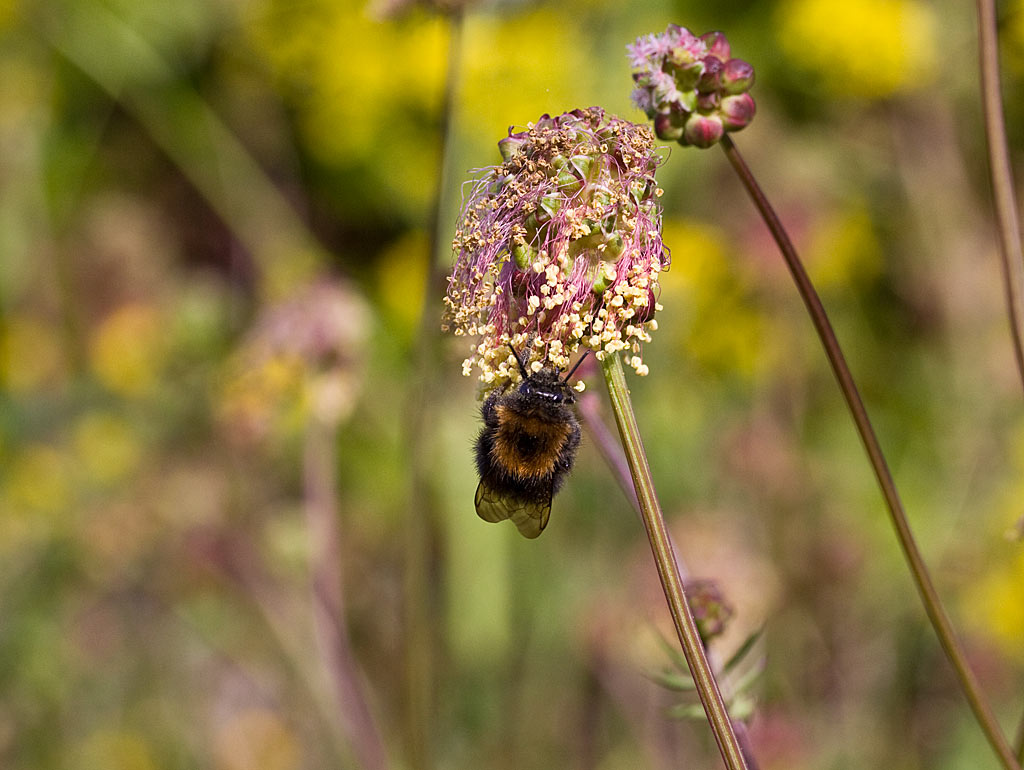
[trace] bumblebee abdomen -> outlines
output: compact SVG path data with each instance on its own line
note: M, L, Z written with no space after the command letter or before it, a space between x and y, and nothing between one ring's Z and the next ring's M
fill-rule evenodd
M499 420L490 452L495 462L522 479L538 478L549 476L554 472L563 447L573 431L575 420L554 421L520 413L506 406L498 406Z

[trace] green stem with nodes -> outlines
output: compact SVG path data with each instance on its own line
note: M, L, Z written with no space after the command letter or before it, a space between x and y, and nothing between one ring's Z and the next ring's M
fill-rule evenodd
M605 354L602 361L603 372L617 426L635 486L643 520L664 592L683 652L725 764L729 770L747 770L746 762L686 598L682 579L659 503L656 496L649 466L633 410L622 364L617 354Z
M990 174L999 236L1001 261L1015 358L1019 375L1024 385L1024 255L1021 242L1021 229L1016 207L1013 178L1006 134L1000 84L997 37L996 9L994 0L977 0L979 24L979 50L984 119L989 155Z
M901 547L928 617L953 668L975 716L995 753L1006 770L1021 770L1019 765L968 663L962 647L955 634L914 538L894 481L863 403L830 322L818 295L780 220L730 137L726 134L721 141L722 147L776 241L810 315L866 450L879 484Z

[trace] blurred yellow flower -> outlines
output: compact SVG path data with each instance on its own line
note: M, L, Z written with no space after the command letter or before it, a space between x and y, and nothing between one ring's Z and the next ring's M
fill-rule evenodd
M113 414L98 412L90 412L80 417L73 430L77 466L92 480L105 484L124 478L138 467L141 454L139 439L128 422Z
M24 51L17 52L9 49L3 55L4 76L0 81L0 129L6 141L24 141L37 126L47 113L48 108L45 101L39 98L40 94L53 87L51 81L52 73L45 68L40 61ZM32 158L9 158L5 160L12 165L8 174L16 168L34 168ZM16 16L21 10L12 8L10 0L0 0L0 17L9 12ZM4 32L8 27L16 28L20 18L0 18L0 33ZM5 244L9 247L17 241L6 240ZM8 270L13 263L8 263Z
M1012 462L1015 468L1024 471L1024 418L1018 420L1011 426L1009 450L1009 458ZM1017 480L1023 477L1016 475Z
M16 23L20 14L20 0L0 0L0 31L5 31Z
M427 272L428 246L425 234L421 231L410 231L382 252L377 263L377 285L380 298L385 309L408 333L416 328L422 308Z
M722 230L711 225L693 220L666 218L663 224L663 241L672 251L672 262L670 275L663 283L663 295L662 304L673 301L675 294L680 291L693 292L721 275L727 256L726 237Z
M55 448L44 444L32 444L25 447L11 458L7 469L6 496L12 508L28 513L53 514L64 510L71 500L72 488L70 476L73 467L67 457Z
M855 204L850 208L830 213L812 225L805 252L810 273L819 289L857 285L861 285L877 277L882 267L882 251L875 234L869 213L863 204Z
M765 351L765 326L763 316L738 293L721 294L715 302L696 305L694 316L686 342L686 352L696 362L710 371L725 372L747 378L754 376L762 362L762 356Z
M363 4L310 0L299 15L285 0L262 0L253 4L247 28L254 50L266 59L287 101L293 106L310 149L324 164L357 170L372 177L365 190L376 190L391 208L419 214L435 193L437 161L436 132L448 51L448 25L442 17L417 10L398 20L381 21L371 18ZM523 125L546 112L557 114L583 105L577 103L588 73L587 46L581 32L562 14L546 9L533 9L502 16L476 14L467 18L464 31L459 108L472 122L473 135L497 139L505 135L510 124Z
M662 304L669 309L678 304L690 317L684 344L686 354L702 366L713 371L726 371L748 377L753 375L775 348L767 342L762 315L748 297L750 293L739 264L729 252L723 233L712 226L688 220L666 220L663 230L665 243L672 249L672 265L663 282Z
M89 345L89 354L92 370L99 381L113 392L126 396L140 396L152 391L158 383L165 354L165 336L162 328L160 315L154 307L136 304L130 304L117 309L106 317L95 330Z
M250 362L241 357L235 359L229 366L229 373L220 397L219 417L243 441L258 440L270 434L277 434L301 427L305 422L306 412L304 397L306 374L305 367L299 357L272 356L257 363Z
M1018 74L1024 74L1024 0L1016 0L1011 5L1006 14L1005 23L1001 31L1002 38L1006 52L1006 61L1009 68Z
M242 711L234 715L220 726L215 737L216 770L294 770L300 766L300 753L298 740L294 734L284 723L278 715L268 710L255 708Z
M528 11L503 16L478 14L467 18L463 62L464 67L460 109L476 136L493 138L494 155L487 162L498 159L497 140L507 135L510 124L524 129L528 122L534 122L544 113L555 115L574 109L592 106L579 103L580 94L591 90L590 74L595 70L582 29L564 12L539 7Z
M80 758L72 765L84 768L102 768L106 770L157 770L158 766L153 757L153 749L145 738L135 733L106 728L94 733L87 738L80 750Z
M820 79L819 84L834 95L874 99L887 97L901 91L923 87L930 84L937 67L936 18L930 7L916 0L784 0L778 11L778 30L781 46L793 64Z
M433 120L415 121L410 116L430 116L438 106L448 41L445 20L417 13L401 21L383 22L369 17L363 3L314 0L303 4L302 13L296 13L291 3L274 0L253 3L247 31L257 53L266 57L287 101L296 108L298 119L312 152L327 165L363 168L377 177L373 184L388 187L398 207L421 208L433 193L436 164Z
M1020 645L1024 635L1024 550L1017 544L1017 557L1008 563L1003 563L971 587L962 602L964 616L972 618L972 625L986 629L1007 654L1019 661L1024 661L1024 648Z
M55 326L31 317L14 315L0 325L0 383L14 393L31 393L47 386L61 382L66 374L61 335Z
M1006 652L1018 660L1024 662L1024 648L1020 645L1024 636L1024 543L1018 537L1024 522L1021 502L1024 498L1024 420L1017 420L1009 429L1009 469L1005 483L996 496L994 507L1000 512L999 522L994 526L1003 529L1006 539L1009 559L1004 552L986 560L990 570L966 589L960 603L964 617L970 617L978 627L987 631Z

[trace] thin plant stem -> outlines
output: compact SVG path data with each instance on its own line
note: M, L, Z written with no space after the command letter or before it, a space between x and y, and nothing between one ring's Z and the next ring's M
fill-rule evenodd
M723 149L778 245L809 313L854 421L881 489L899 542L928 617L951 664L973 712L993 750L1006 770L1020 770L1019 765L978 683L936 590L913 535L893 478L866 410L830 322L818 295L782 224L732 140L727 134L721 141Z
M1015 742L1015 753L1018 763L1024 763L1024 718L1023 716L1018 726Z
M635 417L621 361L617 354L605 354L602 361L603 372L616 422L636 489L643 520L664 592L685 658L724 762L729 770L749 769L687 601L680 569L677 563L660 506L656 496L649 466Z
M313 619L323 665L334 687L339 713L357 761L364 770L385 770L390 766L384 742L373 715L350 641L345 621L342 581L338 508L336 428L315 418L307 428L303 460L304 504L311 547L311 576Z
M989 157L989 167L999 239L1001 264L1016 365L1024 385L1024 259L1013 175L1008 146L1000 80L997 22L995 0L977 0L980 73L984 119ZM1017 727L1014 750L1018 763L1024 764L1024 716Z
M424 288L423 305L413 352L413 375L406 406L405 433L410 479L404 541L405 560L403 585L405 706L404 719L410 766L415 770L430 770L435 764L433 736L437 710L436 698L438 634L434 623L443 614L438 611L437 546L440 525L431 490L430 458L434 455L430 447L436 433L430 406L436 401L439 388L437 362L440 357L440 308L435 300L442 294L444 271L440 257L440 234L455 102L461 56L462 12L457 10L450 13L446 76L440 109L440 129L437 139L437 166L434 196L428 224L427 278Z
M999 239L1001 263L1015 358L1019 376L1024 385L1024 255L1021 242L1021 229L1017 211L1012 170L1007 141L1000 83L995 0L977 0L980 70L984 120L989 156L989 167Z
M597 407L597 399L594 394L587 392L579 399L578 408L586 427L587 434L617 480L621 489L633 507L638 517L643 521L643 516L628 462L621 445L616 441L602 419ZM757 770L758 765L752 751L746 724L742 720L734 719L733 726L742 749L749 770ZM690 579L689 571L672 538L671 532L666 532L668 542L684 585ZM719 664L711 650L707 650L708 658L713 670L718 670ZM724 682L719 684L725 700L729 698L728 683Z

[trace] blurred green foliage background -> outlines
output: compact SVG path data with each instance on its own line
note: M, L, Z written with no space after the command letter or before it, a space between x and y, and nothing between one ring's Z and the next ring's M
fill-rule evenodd
M677 699L644 676L668 663L656 637L671 633L644 534L589 434L543 538L532 543L474 516L471 445L478 425L474 383L459 376L466 342L449 340L421 366L420 315L440 327L440 293L426 291L451 21L432 9L335 0L0 0L0 767L16 770L236 770L356 767L369 730L335 694L310 575L333 566L356 676L392 767L428 767L407 736L425 733L438 768L708 768L718 761L706 726L665 717ZM991 213L977 81L974 3L945 0L569 0L489 3L466 10L456 54L457 86L442 187L440 251L445 262L467 171L498 161L496 143L510 126L592 104L637 121L624 45L673 21L699 33L720 28L757 71L758 119L735 138L808 261L878 428L917 534L983 684L1010 733L1024 708L1024 550L1013 534L1024 511L1024 413L1009 340ZM639 421L682 557L694 575L718 580L737 613L717 655L764 627L755 655L766 664L750 729L761 768L994 768L916 600L858 439L775 247L719 152L672 149L659 174L673 266L664 278L659 332L644 353L652 374L632 383ZM1024 1L1003 4L1004 86L1014 158L1024 153ZM434 691L424 712L410 709L408 670L420 666ZM418 551L429 586L402 580ZM426 495L416 494L415 466L426 472ZM588 381L603 412L598 376Z

